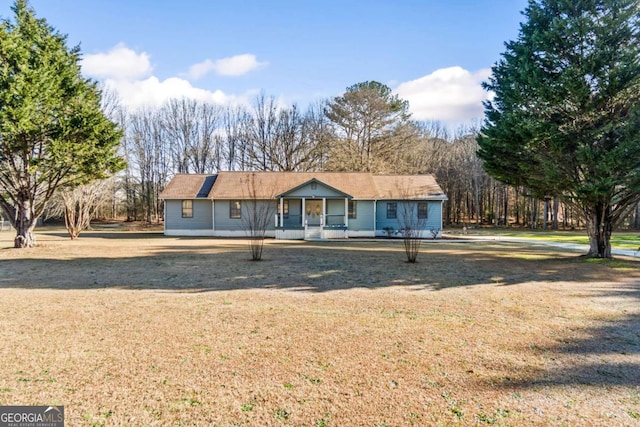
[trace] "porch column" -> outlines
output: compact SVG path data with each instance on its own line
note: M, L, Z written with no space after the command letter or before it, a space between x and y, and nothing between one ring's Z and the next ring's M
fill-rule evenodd
M440 237L442 237L443 229L443 224L444 200L441 201L440 214L440 233L441 233ZM509 221L508 220L505 216L505 221Z
M322 201L322 217L321 224L325 226L327 225L326 210L326 198L323 198Z
M212 200L212 231L215 232L215 202L216 201Z
M302 209L301 222L301 226L305 227L306 213L306 199L304 198L302 198Z
M280 219L279 217L280 223L280 227L283 227L284 225L283 221L284 219L284 199L282 196L280 199Z
M373 224L374 236L376 235L377 213L377 200L374 200L373 203Z
M349 199L347 198L345 198L345 215L344 217L345 227L349 228L348 227L348 218L349 212L348 214Z

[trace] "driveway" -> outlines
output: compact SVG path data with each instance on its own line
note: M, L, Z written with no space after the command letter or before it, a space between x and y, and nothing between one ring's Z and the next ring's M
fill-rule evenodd
M461 240L467 240L471 241L475 240L494 241L503 241L525 243L532 243L543 244L549 246L564 248L579 251L588 252L590 245L547 241L538 239L523 238L497 235L448 235L445 233L445 237L453 238ZM612 248L612 255L625 256L640 258L640 248L637 250L628 250Z

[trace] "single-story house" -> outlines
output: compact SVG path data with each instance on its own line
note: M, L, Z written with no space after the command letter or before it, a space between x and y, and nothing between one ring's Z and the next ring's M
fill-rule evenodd
M179 174L174 176L160 196L164 201L165 222L164 234L170 236L218 236L222 237L247 236L249 228L265 218L266 235L280 239L323 239L357 237L400 236L407 227L420 231L418 236L431 238L442 236L442 203L448 199L432 175L378 175L370 173L314 172L220 172L216 174Z

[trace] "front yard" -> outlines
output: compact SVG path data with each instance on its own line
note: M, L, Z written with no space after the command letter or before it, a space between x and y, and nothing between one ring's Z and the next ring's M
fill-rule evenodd
M292 242L268 240L262 262L252 262L244 240L166 238L158 233L88 232L75 242L67 240L62 229L38 232L39 247L25 250L12 250L13 233L0 232L0 405L65 405L67 426L128 425L305 426L548 425L639 425L640 409L640 262L634 260L587 262L576 253L525 243L436 241L425 244L416 264L406 264L402 241Z

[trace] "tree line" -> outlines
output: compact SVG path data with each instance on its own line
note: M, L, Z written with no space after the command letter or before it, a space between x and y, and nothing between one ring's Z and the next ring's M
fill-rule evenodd
M447 193L452 192L454 206L446 221L453 223L470 218L485 220L484 212L468 200L474 200L481 205L484 197L485 184L492 181L479 167L474 181L478 183L474 196L470 195L462 173L468 170L467 164L476 161L475 129L469 128L450 138L445 128L437 123L412 122L408 113L408 105L404 103L401 111L394 111L395 98L387 87L375 82L367 82L346 90L352 99L337 105L336 100L319 101L303 109L295 105L281 105L275 97L259 94L249 106L222 106L192 99L172 99L159 107L128 111L123 108L112 109L113 116L123 133L120 151L128 166L117 176L118 184L113 193L121 202L119 214L130 220L161 221L163 213L159 195L173 175L181 173L211 174L220 171L360 171L395 174L434 173ZM365 101L368 109L361 108Z
M365 82L348 87L342 96L316 102L303 110L295 104L283 105L274 97L260 93L249 106L222 106L192 99L172 99L159 107L131 111L121 108L109 108L123 132L121 152L127 163L126 169L120 174L115 192L119 197L119 214L129 220L160 222L163 216L160 194L172 176L178 173L214 173L218 171L363 171L385 174L433 174L449 198L443 209L444 225L475 226L486 224L501 226L511 225L535 228L568 228L584 226L580 214L559 199L540 197L524 186L503 184L486 173L478 153L478 125L470 124L451 131L439 122L412 121L408 103L395 96L387 86L377 82ZM625 226L639 228L640 216L638 210L629 212Z

